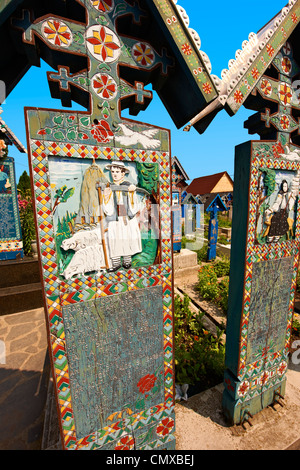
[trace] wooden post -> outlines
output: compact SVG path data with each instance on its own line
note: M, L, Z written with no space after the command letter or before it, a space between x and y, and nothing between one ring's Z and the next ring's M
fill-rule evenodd
M103 205L103 198L102 191L100 186L97 187L99 200L100 210L100 226L102 243L105 261L106 268L109 269L109 263L106 246L105 237L104 225L103 223L104 217L102 203Z

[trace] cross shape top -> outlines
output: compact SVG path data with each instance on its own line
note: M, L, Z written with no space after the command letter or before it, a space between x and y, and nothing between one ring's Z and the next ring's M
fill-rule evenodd
M285 142L289 142L293 132L299 129L299 123L298 118L300 107L300 97L298 87L300 84L294 81L294 77L299 73L300 68L295 58L291 44L287 42L273 59L271 66L261 78L258 82L249 101L249 108L256 109L260 108L261 110L256 117L251 117L246 121L245 126L251 134L257 133L265 138L276 139L282 137Z
M47 45L56 62L61 59L62 63L58 67L58 72L47 73L52 96L61 99L64 106L71 106L72 99L89 108L92 121L101 118L103 106L109 110L108 125L116 128L121 121L120 111L128 106L131 114L137 115L139 111L146 108L152 99L152 92L144 89L144 83L151 81L151 75L158 71L162 80L173 65L173 59L167 54L165 49L157 51L152 45L145 41L136 39L117 32L117 21L121 18L130 15L133 25L137 25L146 12L140 9L136 2L133 6L125 1L120 1L116 4L111 0L93 0L87 1L77 0L85 9L86 15L84 23L51 15L32 21L28 11L23 11L23 18L13 20L13 26L23 30L23 42L33 47L28 49L33 56L37 39ZM138 69L143 80L132 80Z

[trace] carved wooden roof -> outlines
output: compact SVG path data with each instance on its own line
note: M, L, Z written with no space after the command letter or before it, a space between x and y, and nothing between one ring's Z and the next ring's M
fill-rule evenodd
M0 116L0 138L4 138L6 144L9 145L13 145L22 153L27 153L26 149L20 141L15 135L2 118ZM0 107L0 109L0 114L2 111Z
M227 111L229 115L234 115L247 100L257 84L271 64L278 53L283 47L288 40L292 46L295 45L294 52L299 55L300 51L298 46L300 37L299 20L300 22L300 0L290 0L288 4L273 18L263 27L256 34L251 32L247 40L242 43L242 48L236 51L235 58L230 60L228 64L228 68L223 70L221 74L221 81L219 84L219 95L213 102L209 103L205 109L191 120L190 125L184 129L188 131L192 124L200 133L204 132L207 127L217 113L223 109Z
M233 188L233 182L231 178L226 171L218 173L212 175L204 176L193 179L189 186L185 190L195 195L200 195L205 194L212 193L217 184L224 176L228 179L228 183L232 191Z

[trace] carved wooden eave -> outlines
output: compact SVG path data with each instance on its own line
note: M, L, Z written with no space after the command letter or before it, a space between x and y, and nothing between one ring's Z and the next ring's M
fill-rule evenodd
M173 158L172 156L172 166L173 166L177 167L178 171L181 175L183 179L183 180L188 181L189 179L189 177L185 171L179 160L175 155Z
M170 78L166 87L158 93L178 128L184 125L195 115L191 111L198 108L198 112L205 108L219 96L221 89L221 80L216 76L211 74L212 67L209 58L205 52L201 50L201 41L197 32L193 29L189 27L189 18L186 12L177 2L177 0L146 0L149 7L154 13L175 56L180 63L181 71L180 75L173 74ZM180 92L181 89L188 90L188 92Z
M193 126L199 133L203 133L216 114L222 109L225 109L230 116L234 115L246 101L255 88L257 84L270 66L276 55L288 40L295 44L299 35L300 6L300 0L290 0L288 4L273 18L262 28L256 33L250 33L248 39L243 42L242 49L236 50L235 59L231 59L228 64L228 69L224 69L221 74L221 82L219 85L219 96L200 113L190 120L190 124L183 130L188 130Z
M23 1L21 0L2 0L0 6L0 24L1 26L14 11L18 5Z
M8 145L13 145L22 153L27 153L26 149L20 141L11 130L1 117L0 118L0 136L4 137L5 143ZM0 114L2 111L0 107L0 109Z

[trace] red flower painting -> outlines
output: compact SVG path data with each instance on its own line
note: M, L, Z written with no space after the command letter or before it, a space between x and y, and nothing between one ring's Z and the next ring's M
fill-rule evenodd
M236 90L234 94L234 101L237 103L242 103L243 99L243 95L241 91L240 90Z
M170 418L166 417L168 418L164 418L161 423L156 429L156 433L160 435L164 436L170 433L174 426L174 420Z
M98 56L104 62L111 60L116 60L116 52L119 52L120 45L114 42L114 38L113 33L109 29L102 26L99 30L93 30L93 37L87 37L87 41L93 46L94 50L94 54Z
M276 144L272 146L273 154L274 152L274 157L279 158L280 156L280 154L284 154L285 152L283 147L281 143L282 142L280 142L276 143Z
M140 392L142 393L149 392L153 387L157 378L155 375L151 374L147 374L147 375L141 378L138 383L137 386L138 387Z
M203 84L203 90L206 94L210 94L212 91L212 89L209 83L207 82Z
M115 450L132 450L134 447L134 439L129 435L122 437L115 448Z
M115 81L111 77L106 74L100 74L96 76L96 77L93 81L93 86L97 94L101 96L101 98L106 99L110 99L114 97L117 91L117 89Z
M104 12L104 13L108 11L112 8L113 1L111 0L92 0L92 4L94 7L100 11Z
M252 75L255 80L259 78L259 72L257 68L258 67L254 67L251 72Z
M186 43L182 45L181 48L184 54L189 55L191 55L193 51L192 50L191 46L187 43Z
M67 47L70 43L71 39L71 35L70 31L68 27L65 23L54 20L48 20L43 26L43 32L45 36L50 42L56 46L60 46Z
M94 126L91 132L94 138L100 143L106 143L110 141L114 134L113 133L110 128L109 124L104 120L100 120L100 122Z

